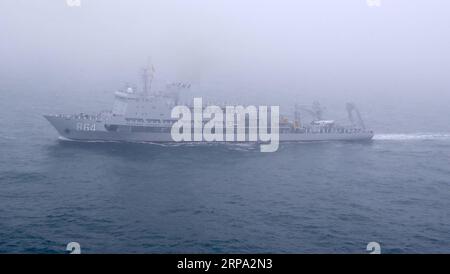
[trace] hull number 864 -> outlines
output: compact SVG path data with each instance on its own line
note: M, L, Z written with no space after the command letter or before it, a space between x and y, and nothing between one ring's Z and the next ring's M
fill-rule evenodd
M79 131L94 131L96 130L96 126L95 123L91 124L92 123L77 123L76 126L76 130Z

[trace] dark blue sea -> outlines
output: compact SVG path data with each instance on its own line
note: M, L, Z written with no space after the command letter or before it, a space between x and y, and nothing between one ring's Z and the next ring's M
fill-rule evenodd
M425 117L407 109L385 111L368 103L360 109L377 132L374 141L362 143L329 142L282 144L276 153L261 153L257 147L230 145L166 145L110 143L83 143L59 141L57 133L41 115L48 113L93 112L109 107L112 101L109 93L94 97L85 96L73 97L1 90L0 95L0 253L66 253L67 242L79 242L83 253L355 253L367 253L366 244L373 241L380 243L382 253L450 253L450 129L428 112Z

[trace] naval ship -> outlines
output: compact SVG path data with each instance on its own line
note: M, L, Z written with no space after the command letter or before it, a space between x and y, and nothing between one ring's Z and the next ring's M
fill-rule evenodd
M171 111L173 107L179 105L179 95L181 90L190 88L190 84L180 83L170 83L162 91L150 92L154 68L144 68L143 73L143 86L141 90L129 86L114 93L114 104L112 110L100 112L94 115L82 113L70 115L60 114L44 116L58 132L61 140L88 141L150 142L174 142L171 133L172 126L178 119L171 118ZM349 124L341 125L333 120L323 119L323 109L317 102L311 107L296 105L292 120L283 115L279 115L279 142L288 141L292 142L303 141L358 141L371 140L374 135L372 130L366 129L360 113L354 104L347 102L346 109L348 113ZM312 117L309 122L302 123L303 115Z

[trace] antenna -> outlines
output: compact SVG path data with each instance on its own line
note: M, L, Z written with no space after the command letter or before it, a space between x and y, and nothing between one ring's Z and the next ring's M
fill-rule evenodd
M147 62L147 66L142 69L143 91L143 95L144 97L148 97L149 92L151 89L151 87L155 70L153 66L154 65L151 65L150 57Z
M357 107L352 103L348 103L347 102L346 107L348 114L348 118L352 125L357 125L361 127L363 129L365 129L365 125L363 121L362 117ZM356 115L356 119L353 115L353 113L354 111Z
M299 105L296 103L294 106L294 128L299 128L300 126L300 118Z
M299 109L306 112L311 115L314 119L318 120L322 120L323 112L324 112L324 108L321 107L319 101L318 103L317 101L313 103L312 107L309 107L301 105L300 104Z

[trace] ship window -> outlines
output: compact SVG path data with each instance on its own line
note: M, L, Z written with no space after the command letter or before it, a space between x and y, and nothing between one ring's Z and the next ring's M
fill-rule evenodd
M70 129L67 129L67 128L63 131L67 134L70 134Z

